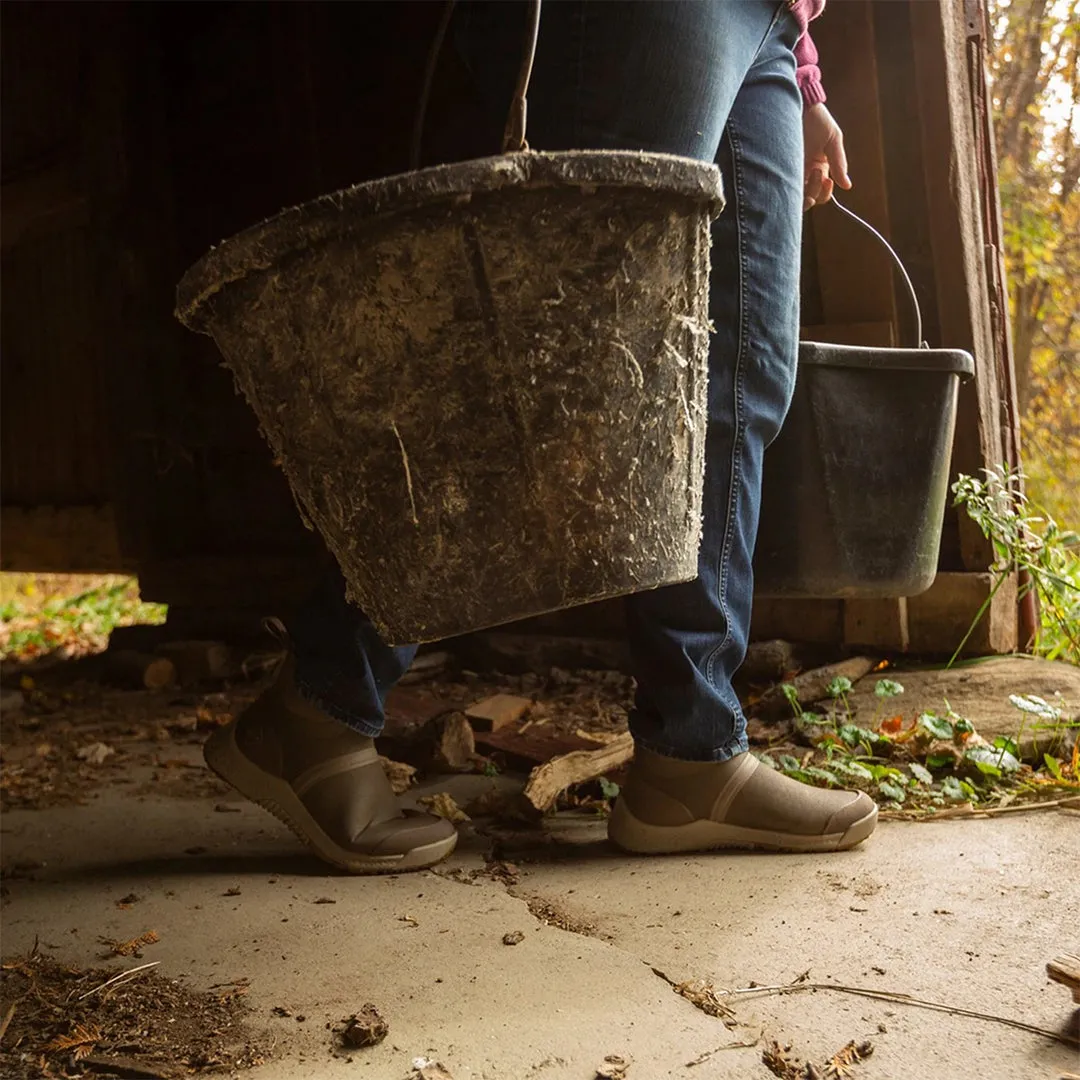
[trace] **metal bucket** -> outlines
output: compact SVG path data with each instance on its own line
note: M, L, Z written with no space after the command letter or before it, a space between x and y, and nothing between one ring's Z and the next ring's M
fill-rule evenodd
M708 258L710 223L723 205L717 168L675 156L606 152L512 153L361 184L282 213L216 247L189 271L179 286L177 315L189 328L212 335L256 414L305 517L318 528L340 565L350 593L390 643L431 640L547 611L696 577L701 516L708 342Z

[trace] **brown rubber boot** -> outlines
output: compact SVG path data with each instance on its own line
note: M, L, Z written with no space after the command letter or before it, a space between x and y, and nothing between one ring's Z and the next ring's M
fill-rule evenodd
M372 742L303 700L296 691L291 656L283 665L274 684L235 719L211 735L204 747L205 762L215 773L249 799L273 813L323 860L354 873L396 872L427 867L449 855L456 845L457 833L451 822L414 811L401 812Z
M793 852L819 852L843 850L864 841L876 827L877 806L862 792L826 790L805 785L759 763L755 757L747 752L722 763L675 760L639 747L609 822L609 838L624 850L641 853L671 853L733 848Z

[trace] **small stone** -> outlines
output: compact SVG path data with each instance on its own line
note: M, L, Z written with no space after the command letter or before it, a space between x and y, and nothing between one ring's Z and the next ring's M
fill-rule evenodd
M509 932L503 935L502 939L503 945L513 946L519 944L526 939L524 932L517 930L518 931Z
M359 1012L349 1017L341 1034L341 1040L344 1046L356 1048L375 1046L385 1039L389 1031L389 1026L374 1004L366 1003Z

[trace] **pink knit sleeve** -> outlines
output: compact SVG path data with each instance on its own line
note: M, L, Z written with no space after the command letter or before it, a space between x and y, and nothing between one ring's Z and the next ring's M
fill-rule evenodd
M794 50L797 68L797 82L806 107L825 102L827 98L822 82L821 70L818 66L818 53L808 31L798 41Z

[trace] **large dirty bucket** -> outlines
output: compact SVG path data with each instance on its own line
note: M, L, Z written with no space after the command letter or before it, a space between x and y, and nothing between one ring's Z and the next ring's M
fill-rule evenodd
M622 152L519 153L439 167L360 185L290 210L223 243L192 268L178 287L178 316L187 326L213 336L255 412L304 514L317 527L341 566L350 593L389 642L426 641L572 605L696 577L701 516L708 338L709 229L722 204L720 174L713 166L670 156Z
M765 454L760 525L754 559L755 595L790 598L877 598L914 596L930 587L936 575L943 522L947 501L959 384L974 374L973 356L963 350L927 348L921 340L921 315L915 290L899 257L878 231L837 203L837 208L874 234L896 262L908 289L915 316L916 348L877 348L801 342L793 403L781 432Z

